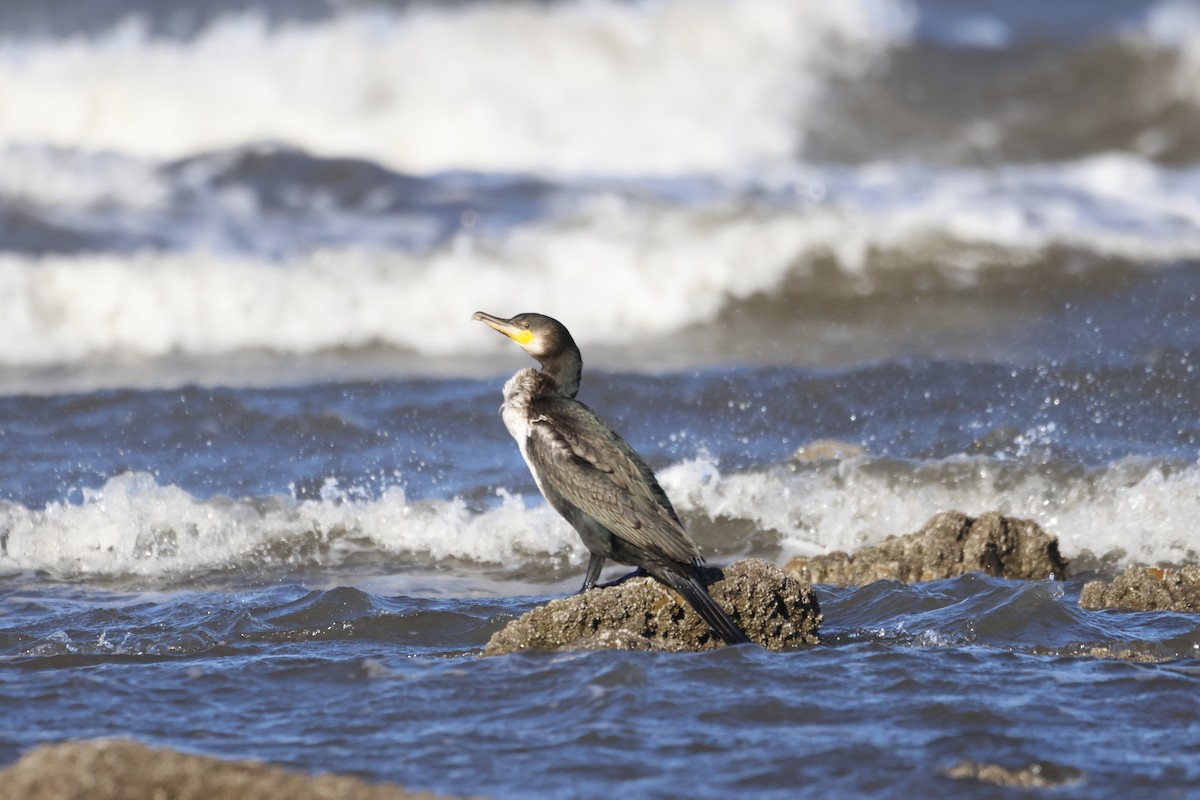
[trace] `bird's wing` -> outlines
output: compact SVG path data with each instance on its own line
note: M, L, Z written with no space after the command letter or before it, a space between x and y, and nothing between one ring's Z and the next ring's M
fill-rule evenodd
M680 563L694 563L700 560L698 549L680 524L668 500L650 470L626 442L586 406L575 401L553 403L552 413L533 413L527 455L537 467L543 485L600 523L616 536L654 555Z

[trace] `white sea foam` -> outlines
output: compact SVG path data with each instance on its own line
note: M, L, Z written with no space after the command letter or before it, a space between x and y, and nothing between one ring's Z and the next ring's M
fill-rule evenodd
M1015 167L997 171L874 167L776 172L765 187L761 180L749 185L772 196L766 201L748 201L744 184L709 202L665 205L616 190L582 190L551 216L486 237L461 236L425 252L346 247L315 250L283 263L200 248L215 225L205 219L193 250L128 254L0 256L0 365L48 365L77 362L96 356L219 355L258 348L292 355L381 344L432 356L499 351L503 343L464 322L479 307L501 314L549 308L568 323L581 344L626 342L673 333L713 320L730 302L777 289L820 256L832 254L843 271L861 277L859 290L870 291L872 253L903 255L884 262L972 275L983 264L1018 269L1057 248L1143 263L1200 258L1200 168L1165 168L1131 156L1112 155L1051 167ZM822 203L792 195L807 179L827 190Z
M56 503L37 511L11 504L0 508L0 568L48 571L55 576L140 576L150 579L174 579L211 571L237 573L293 568L339 567L368 552L374 562L391 557L399 571L449 560L526 579L528 567L542 568L545 579L558 580L560 567L580 571L588 555L571 528L541 501L528 508L522 498L501 493L501 501L489 511L471 512L460 499L411 501L395 486L373 500L329 486L319 499L199 500L177 487L158 485L150 475L130 474L113 478L78 504ZM695 460L661 471L662 484L686 519L739 520L750 522L782 543L781 562L794 555L857 549L891 535L915 531L936 512L955 508L972 515L991 510L1036 520L1059 539L1064 556L1118 554L1121 563L1195 562L1200 556L1191 520L1200 488L1200 466L1174 467L1142 462L1121 462L1070 482L1028 470L1014 479L1002 463L981 459L925 465L906 475L864 458L813 467L725 474L711 461ZM718 549L710 554L717 562L729 556Z
M914 532L939 511L954 509L975 515L994 510L1008 515L1032 519L1059 538L1061 551L1068 559L1088 550L1097 556L1121 552L1124 563L1195 562L1200 556L1200 548L1191 519L1200 490L1200 466L1181 468L1134 460L1119 462L1073 480L982 458L962 458L912 469L894 469L861 458L815 467L722 475L716 465L703 459L679 464L658 475L681 513L746 520L781 535L785 557L854 550L877 542L888 535Z
M67 149L17 145L0 149L0 197L13 204L62 210L69 214L77 214L85 209L114 204L133 210L151 210L161 208L168 198L170 187L162 176L157 163L151 160L127 157L112 153L94 153Z
M1153 7L1148 14L1143 27L1139 34L1149 39L1153 45L1172 49L1179 55L1180 65L1175 77L1174 87L1179 97L1187 101L1200 102L1200 8L1190 0L1167 0Z
M545 508L526 509L519 496L503 495L500 505L484 514L471 514L460 500L410 502L401 487L388 488L378 499L366 500L328 486L319 499L271 498L257 501L222 498L199 500L176 486L161 486L147 473L130 473L111 478L98 490L85 490L81 504L53 503L41 511L10 504L0 509L0 537L4 545L0 564L19 569L43 569L60 576L178 576L214 570L230 571L335 565L365 549L432 562L457 558L482 565L511 564L528 558L586 560L582 544Z
M360 156L415 172L454 168L649 173L721 169L791 159L802 144L802 120L815 112L825 78L862 72L908 34L913 16L899 0L744 0L667 0L643 4L598 0L591 2L422 5L404 12L357 11L314 23L271 25L256 15L224 16L191 41L156 39L135 18L96 38L0 43L0 143L35 142L173 157L260 140L282 140L319 153Z

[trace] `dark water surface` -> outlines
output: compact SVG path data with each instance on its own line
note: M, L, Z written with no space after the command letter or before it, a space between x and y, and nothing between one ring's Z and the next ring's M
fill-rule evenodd
M785 795L812 786L874 797L964 791L944 774L962 760L1039 768L1050 785L1069 785L1073 797L1148 792L1180 797L1200 776L1194 753L1200 743L1195 686L1200 624L1186 615L1081 612L1061 587L1017 584L973 575L920 587L878 586L826 592L826 644L774 655L751 647L691 655L622 653L534 654L481 660L470 655L504 619L536 602L536 598L438 599L382 596L344 587L320 591L289 584L261 590L153 597L69 592L36 600L14 588L4 592L10 620L28 622L20 637L7 630L3 647L22 651L0 670L0 688L10 721L38 740L121 734L217 755L256 757L302 769L349 771L366 777L446 790L504 796L606 796L614 786L647 795L716 797L745 792ZM1177 661L1161 665L1078 657L1088 648L1118 643ZM7 741L4 755L14 758L20 746Z

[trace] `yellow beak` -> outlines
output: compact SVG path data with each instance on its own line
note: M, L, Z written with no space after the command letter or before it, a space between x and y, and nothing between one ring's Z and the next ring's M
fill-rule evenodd
M493 316L484 312L478 311L472 315L472 321L481 321L495 330L505 335L523 347L529 344L534 338L533 332L526 328L513 324L508 320Z

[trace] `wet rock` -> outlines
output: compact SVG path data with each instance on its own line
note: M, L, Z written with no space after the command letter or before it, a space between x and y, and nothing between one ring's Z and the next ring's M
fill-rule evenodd
M1093 646L1081 650L1077 655L1085 657L1108 660L1118 660L1142 663L1163 663L1176 660L1182 656L1176 654L1150 652L1144 649L1134 649L1129 647L1119 648L1114 648L1110 646Z
M350 776L323 775L311 776L252 761L229 761L150 747L127 740L94 740L40 746L0 773L0 800L238 800L249 798L265 800L432 800L436 795L410 792L391 785L369 784Z
M524 650L571 650L604 649L682 651L714 649L725 645L678 594L649 577L628 580L618 585L554 600L523 615L492 636L483 654L498 655ZM821 615L813 588L766 561L748 559L735 562L724 569L708 568L701 571L712 597L741 626L751 640L768 649L778 650L816 642Z
M1080 782L1084 776L1075 768L1048 763L1034 762L1021 767L1006 767L998 764L974 762L964 760L943 772L949 778L960 780L971 780L1008 788L1049 788L1069 785Z
M1062 646L1033 645L1026 652L1037 656L1126 661L1140 663L1164 663L1176 660L1191 654L1183 654L1160 642L1138 642L1127 646L1103 644L1099 645L1082 642L1075 642Z
M1095 581L1086 584L1081 593L1080 606L1086 608L1118 608L1132 610L1164 610L1193 613L1200 613L1200 565L1186 565L1178 568L1130 567L1111 582Z
M877 545L849 554L840 551L820 556L795 558L784 568L806 582L839 585L864 585L881 580L894 580L909 583L944 579L980 570L996 577L1031 580L1062 579L1067 576L1067 563L1059 554L1057 540L1044 532L1034 521L1009 518L992 511L973 519L956 510L935 515L920 531L904 536L891 536Z

